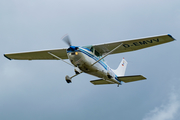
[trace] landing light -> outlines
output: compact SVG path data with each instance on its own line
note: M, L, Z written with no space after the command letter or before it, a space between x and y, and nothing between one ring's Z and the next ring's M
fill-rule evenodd
M78 52L75 52L75 55L78 55Z

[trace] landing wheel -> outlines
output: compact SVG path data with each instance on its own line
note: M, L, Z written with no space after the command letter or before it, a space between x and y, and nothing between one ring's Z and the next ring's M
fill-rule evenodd
M72 82L70 77L67 75L65 78L67 83L71 83Z

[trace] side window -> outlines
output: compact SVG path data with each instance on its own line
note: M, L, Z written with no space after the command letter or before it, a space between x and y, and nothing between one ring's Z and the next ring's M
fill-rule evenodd
M102 57L99 52L98 53L95 49L95 54L100 60ZM104 59L101 60L104 61Z
M95 55L99 57L100 55L95 49Z

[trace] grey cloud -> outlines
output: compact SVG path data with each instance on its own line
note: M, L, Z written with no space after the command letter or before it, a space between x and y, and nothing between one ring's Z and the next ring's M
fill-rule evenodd
M180 109L180 104L179 93L176 91L173 92L169 95L168 102L163 104L159 107L154 108L153 110L149 112L147 116L144 118L142 119L145 120L174 120L178 114Z

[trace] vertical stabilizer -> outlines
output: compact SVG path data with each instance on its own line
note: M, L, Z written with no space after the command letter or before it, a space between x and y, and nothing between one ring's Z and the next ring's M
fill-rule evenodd
M114 73L118 76L124 76L125 74L126 69L127 65L127 61L123 58L120 64L116 70L113 70Z

